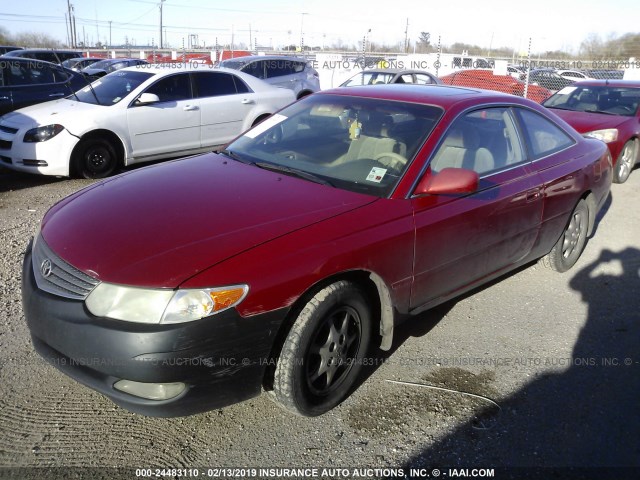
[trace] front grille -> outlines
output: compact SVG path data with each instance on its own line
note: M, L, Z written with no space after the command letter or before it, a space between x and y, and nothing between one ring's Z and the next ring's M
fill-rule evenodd
M18 131L18 129L6 126L0 125L0 131L11 134L16 134Z
M42 290L51 294L71 299L84 300L88 295L100 282L96 279L78 270L60 258L52 251L48 247L40 235L36 239L33 248L32 256L33 270L37 285Z
M12 143L11 141L4 140L0 140L0 149L4 149L8 150L11 149Z

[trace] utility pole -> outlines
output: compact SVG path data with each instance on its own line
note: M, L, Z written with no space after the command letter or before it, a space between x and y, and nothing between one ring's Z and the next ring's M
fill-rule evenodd
M111 49L112 45L112 26L112 22L113 21L109 20L109 49Z
M160 14L160 37L159 46L161 50L163 47L163 4L165 0L160 0L160 6L159 4Z
M405 36L405 43L404 41L405 49L404 47L405 52L403 53L408 53L408 29L409 21L408 17L406 21Z

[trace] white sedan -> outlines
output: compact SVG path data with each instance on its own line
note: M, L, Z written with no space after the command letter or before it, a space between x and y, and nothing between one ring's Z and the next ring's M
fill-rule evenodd
M66 98L21 109L0 117L0 165L15 170L48 175L102 178L110 175L119 167L142 162L211 151L224 145L244 131L295 100L292 90L273 87L254 77L229 69L211 69L204 65L171 64L166 66L145 65L127 68L111 73Z

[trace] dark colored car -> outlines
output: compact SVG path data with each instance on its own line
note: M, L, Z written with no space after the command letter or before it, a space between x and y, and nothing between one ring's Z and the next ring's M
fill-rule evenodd
M553 69L542 68L540 69L534 69L529 72L528 80L530 84L535 84L554 92L574 83L576 79L567 78L560 75Z
M84 75L93 79L99 78L117 70L128 67L149 64L146 60L126 58L117 58L115 59L106 59L96 62L81 70L80 72Z
M341 87L383 84L413 84L426 85L440 84L443 82L437 77L429 72L418 70L383 69L367 69L355 75L340 85Z
M0 56L12 51L18 50L22 50L23 49L22 47L10 46L0 46Z
M526 88L524 83L510 75L495 75L491 70L469 69L463 69L440 78L443 84L492 90L519 96L523 97L526 91L526 97L540 104L551 95L551 91L543 87L536 85L530 85Z
M62 62L62 66L73 70L78 72L85 68L86 68L95 63L104 60L103 58L89 57L82 57L80 58L74 58L66 60Z
M22 58L14 58L4 57L0 63L0 115L31 105L64 97L87 85L86 79L81 75L73 71L48 62Z
M589 80L578 82L561 90L544 102L544 106L550 108L580 133L604 141L608 146L614 161L614 182L621 183L626 181L634 167L640 159L640 81L610 80Z
M233 404L272 389L274 399L287 410L304 416L320 415L338 404L355 388L370 346L389 350L398 322L459 295L541 257L553 269L564 272L576 263L611 187L611 156L602 142L583 137L550 111L531 101L504 94L440 86L383 85L334 89L312 95L292 104L244 133L218 154L208 154L137 170L93 185L56 204L44 217L40 231L25 253L22 288L24 312L35 348L58 368L130 410L151 415L183 415Z
M269 55L271 56L251 55L225 60L219 63L220 67L236 69L260 79L272 85L293 90L298 99L320 90L319 75L306 59L286 56Z
M3 57L21 58L28 58L30 59L46 61L59 64L71 58L82 57L82 52L67 50L43 49L20 49L8 52L3 55Z

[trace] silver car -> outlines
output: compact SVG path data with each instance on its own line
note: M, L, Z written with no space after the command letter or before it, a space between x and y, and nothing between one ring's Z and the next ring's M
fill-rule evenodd
M297 57L268 55L262 56L247 56L230 59L220 62L219 67L235 69L251 75L273 85L293 90L298 99L320 90L319 77L318 72L310 65L306 59Z

